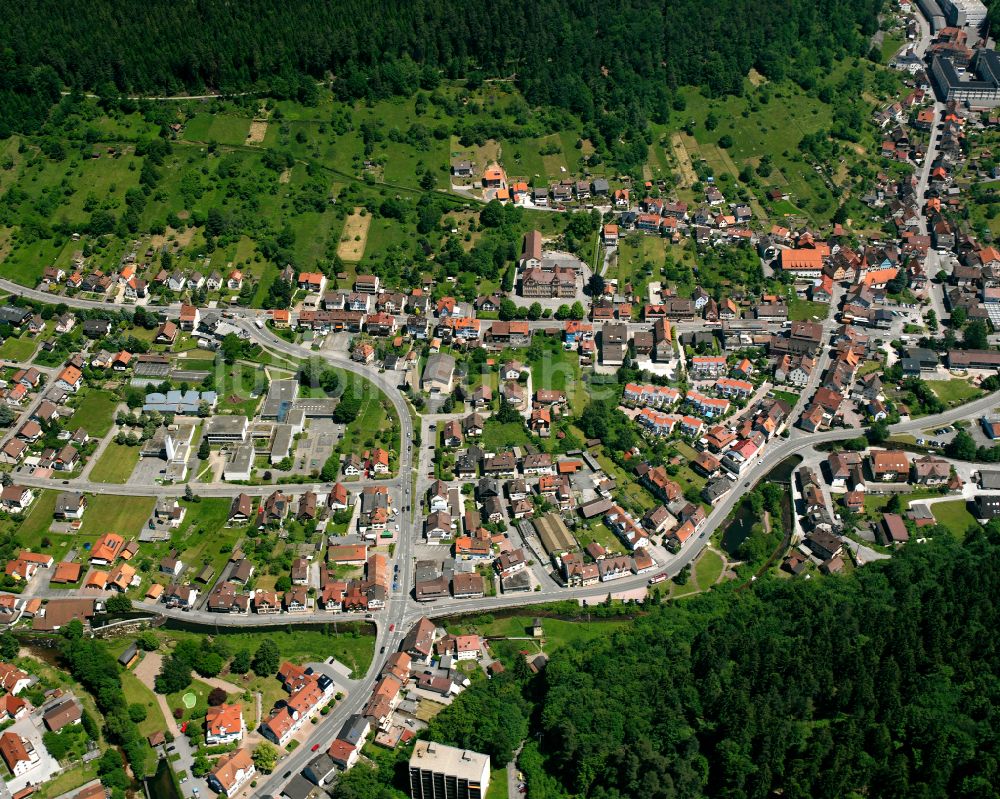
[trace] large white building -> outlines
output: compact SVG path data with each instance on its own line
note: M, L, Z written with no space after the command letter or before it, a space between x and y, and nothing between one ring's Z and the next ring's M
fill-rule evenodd
M411 799L482 799L487 793L490 774L490 759L488 755L428 741L416 741L409 763L410 791Z

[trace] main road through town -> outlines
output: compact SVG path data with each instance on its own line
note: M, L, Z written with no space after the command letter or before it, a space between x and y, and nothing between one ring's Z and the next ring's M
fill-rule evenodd
M407 401L392 377L352 361L347 354L325 350L317 351L286 341L253 323L259 313L237 314L235 321L251 339L267 350L297 359L320 357L334 367L357 374L377 385L393 405L400 421L399 474L394 480L377 482L398 490L399 535L392 560L400 566L399 591L392 592L384 610L370 620L376 628L375 655L366 675L351 683L347 697L316 725L307 743L286 756L273 774L259 790L262 795L278 795L288 778L302 770L312 756L311 746L328 747L346 718L363 707L384 663L383 653L397 650L409 626L422 615L433 618L549 602L560 599L599 601L610 589L617 593L645 586L647 576L634 576L598 586L563 589L549 583L531 594L423 604L411 597L413 547L419 532L417 520L422 499L414 495L413 418ZM663 568L671 577L696 559L714 531L724 522L750 488L783 460L820 444L857 437L863 431L856 428L832 430L812 435L791 427L786 438L778 437L766 445L762 454L734 489L716 503L699 531ZM219 626L265 627L274 622L283 626L329 620L330 615L320 611L276 618L212 614L202 611L183 612L147 603L138 603L139 609ZM895 434L915 432L973 418L1000 405L1000 391L943 413L897 424L890 429ZM72 490L119 495L171 496L178 494L178 486L108 484L80 478L62 482ZM242 492L262 494L275 488L216 484L198 487L201 495L230 497ZM54 297L0 280L0 287L34 299L51 302ZM32 487L51 488L59 481L18 475L16 480ZM78 308L108 308L106 304L62 297L66 304ZM305 490L305 485L285 487L287 491ZM353 613L341 618L362 618ZM418 449L426 452L426 443Z

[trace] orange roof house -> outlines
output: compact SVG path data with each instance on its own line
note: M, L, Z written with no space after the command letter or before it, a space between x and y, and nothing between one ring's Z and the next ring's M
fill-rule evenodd
M110 563L118 557L124 548L125 542L123 537L114 533L104 533L95 543L91 551L90 561L94 563Z

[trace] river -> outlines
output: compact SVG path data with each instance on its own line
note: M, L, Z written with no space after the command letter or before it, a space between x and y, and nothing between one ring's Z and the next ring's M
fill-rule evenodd
M724 529L722 539L722 547L727 554L734 555L744 541L750 534L755 523L759 521L754 514L749 503L744 501L739 507L735 515ZM779 463L764 477L763 481L790 485L791 475L802 459L799 455L793 455ZM786 491L785 504L790 499Z

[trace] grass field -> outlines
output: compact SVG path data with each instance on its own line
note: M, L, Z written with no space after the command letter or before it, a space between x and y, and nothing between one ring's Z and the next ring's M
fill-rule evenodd
M99 535L105 532L115 532L127 538L136 536L152 511L156 500L151 497L134 497L99 494L88 496L88 507L83 517L81 533Z
M791 406L793 407L798 402L800 395L796 393L789 391L774 389L771 392L775 399L783 400Z
M251 127L251 122L250 118L218 114L198 114L189 121L184 131L185 139L196 142L216 142L221 144L240 145L246 143Z
M207 699L212 687L198 679L193 679L190 685L182 691L166 696L168 706L173 712L180 707L182 714L179 723L192 718L202 718L207 710ZM195 703L191 708L184 702L184 696L192 692L195 696Z
M789 319L793 321L812 321L814 318L820 320L825 319L829 315L830 307L829 303L807 301L794 297L789 302Z
M651 494L635 482L634 477L625 473L619 466L602 452L596 457L605 473L616 481L619 490L623 492L636 512L644 512L653 508L658 504Z
M88 390L79 402L71 419L71 425L83 427L91 437L98 438L103 437L110 429L114 421L115 409L120 400L118 396L107 391L97 390Z
M484 432L482 438L481 445L486 452L501 452L511 447L522 446L530 441L528 433L524 425L514 422L503 424L487 419L484 425Z
M112 440L107 446L100 459L94 466L89 475L90 479L97 482L124 484L128 481L140 457L141 448L137 446L120 445Z
M705 549L694 565L694 571L699 587L703 590L705 590L716 582L722 574L723 566L723 562L721 556L716 552L710 549Z
M159 731L166 731L166 724L162 712L154 693L131 672L123 670L120 675L126 700L130 704L139 704L147 709L147 719L138 725L140 734L145 737Z
M54 509L57 492L53 491L40 491L37 495L24 521L17 530L18 538L22 545L36 551L41 550L40 543L41 537L46 534L52 521L52 514Z
M22 363L28 362L34 354L38 344L38 339L23 335L20 337L10 337L0 344L0 359Z
M957 538L964 538L967 531L972 527L980 527L979 522L968 509L968 503L963 499L937 503L929 506L932 513L937 523L947 528Z
M588 402L588 394L583 381L578 354L574 351L567 351L556 341L553 346L546 349L540 358L530 363L532 378L532 389L536 392L541 389L564 391L572 411L577 414L582 412Z
M343 454L356 453L375 446L381 446L390 451L397 450L399 445L398 436L391 435L393 430L398 430L399 421L395 409L383 392L370 382L350 373L341 372L342 385L346 383L345 393L349 391L360 391L362 398L362 406L357 418L346 426L343 439L337 447L337 451Z
M593 640L606 637L627 624L624 620L594 621L590 622L553 619L542 617L545 646L546 651L565 646L582 646ZM480 623L474 619L458 624L446 621L445 626L451 633L474 632L489 637L499 637L518 638L530 636L534 617L518 615L504 618L498 618L486 623Z
M954 407L965 403L977 398L983 394L982 390L961 379L952 379L947 381L931 380L926 382L937 397L949 407Z

